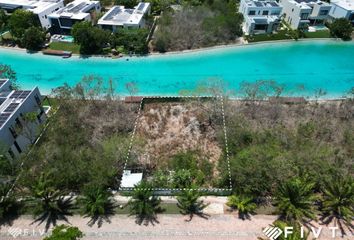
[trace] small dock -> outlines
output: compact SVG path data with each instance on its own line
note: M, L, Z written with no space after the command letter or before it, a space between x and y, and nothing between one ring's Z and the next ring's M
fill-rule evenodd
M53 49L46 49L41 52L45 55L47 55L60 56L64 58L68 58L72 56L72 52L70 51L53 50L51 50Z

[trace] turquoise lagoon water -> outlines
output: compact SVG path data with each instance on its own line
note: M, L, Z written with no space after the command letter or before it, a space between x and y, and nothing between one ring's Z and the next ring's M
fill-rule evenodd
M182 90L191 90L204 83L210 78L216 78L223 79L228 90L237 94L241 81L253 82L259 80L273 80L286 86L286 94L312 96L317 89L321 88L327 91L327 98L342 97L354 84L354 42L318 41L307 41L305 42L271 43L216 49L187 53L141 57L114 59L94 57L88 58L73 57L69 60L40 54L30 54L20 51L0 49L0 63L10 64L17 73L19 85L24 88L31 88L37 85L43 93L49 94L51 89L67 83L72 85L78 82L83 75L94 74L101 75L107 82L110 77L114 82L118 93L126 95L125 83L135 81L138 87L140 95L177 95Z

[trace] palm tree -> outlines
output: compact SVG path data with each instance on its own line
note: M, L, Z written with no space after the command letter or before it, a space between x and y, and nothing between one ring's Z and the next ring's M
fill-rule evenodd
M203 213L203 209L207 207L209 205L203 203L205 202L198 200L201 195L195 190L197 189L191 189L189 190L183 190L177 198L177 202L178 201L177 205L181 210L180 212L184 215L189 215L189 220L185 220L187 221L191 221L194 215L195 215L199 216L203 218L207 218L208 216L209 215Z
M274 203L276 206L281 218L287 221L292 223L301 222L308 220L316 219L314 207L314 202L317 198L313 191L314 184L301 181L301 179L297 178L293 178L284 183L280 185L276 194Z
M253 214L255 209L257 208L257 206L254 202L252 197L248 197L243 195L232 195L228 197L227 207L228 206L232 208L238 210L239 218L243 220L248 219L250 219L250 214Z
M354 179L350 177L346 178L342 178L336 179L327 183L325 188L323 191L322 211L323 213L321 220L326 224L328 224L334 220L335 225L338 225L343 235L345 234L343 224L353 229L351 222L354 215Z
M144 222L144 225L148 225L150 223L154 225L154 223L158 223L157 218L157 213L162 212L162 210L160 207L161 199L154 195L151 186L147 183L143 182L138 185L136 185L132 194L132 198L129 200L128 205L130 208L130 215L136 215L136 223L140 225Z
M111 192L101 187L93 185L89 185L84 191L83 197L80 202L82 206L82 213L88 217L92 217L88 224L91 226L98 222L98 226L100 227L104 220L110 223L109 216L114 214L114 208L115 206L112 200L111 201L112 194Z
M72 208L72 198L63 196L63 194L57 189L54 186L52 179L50 179L50 174L42 173L40 177L32 184L30 189L33 199L34 197L35 204L33 213L36 218L35 222L39 222L40 224L46 221L45 231L47 231L51 225L55 226L58 220L63 220L68 222L67 216L72 215L70 211Z
M8 191L9 192L11 188L11 184L9 183L2 183L4 184L0 184L0 226L5 220L6 219L11 221L12 220L7 218L12 217L16 217L18 212L19 206L16 200L12 195L8 195Z

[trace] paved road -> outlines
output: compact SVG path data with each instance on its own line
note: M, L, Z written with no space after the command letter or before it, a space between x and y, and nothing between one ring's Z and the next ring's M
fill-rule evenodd
M123 215L117 215L111 218L110 223L104 222L100 228L96 225L91 227L87 225L88 219L77 216L69 217L70 224L79 227L85 234L84 240L131 240L135 239L140 240L208 240L235 240L239 239L246 240L255 240L259 237L265 237L261 230L276 220L276 216L258 215L254 216L251 221L247 220L243 221L239 219L234 215L228 214L222 214L213 215L207 220L197 217L193 218L192 222L186 222L184 216L178 215L169 215L159 215L159 224L145 226L136 224L134 218ZM30 216L25 216L15 221L12 226L3 226L0 230L0 240L12 240L16 239L29 240L39 240L43 239L43 225L32 224L33 220ZM323 228L321 235L318 239L322 240L331 239L331 233L326 226L322 226ZM20 234L15 238L8 233L10 229L12 233L16 233ZM353 235L342 238L335 239L354 239Z

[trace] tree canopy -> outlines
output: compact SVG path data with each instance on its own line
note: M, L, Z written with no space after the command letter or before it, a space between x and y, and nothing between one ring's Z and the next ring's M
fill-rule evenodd
M9 21L9 29L12 36L20 40L21 41L27 29L31 27L40 27L39 21L34 13L31 12L26 10L18 9L10 16Z
M341 38L344 40L350 40L353 29L353 27L350 21L344 18L339 18L341 19L335 19L330 25L330 31L332 36L336 37Z

